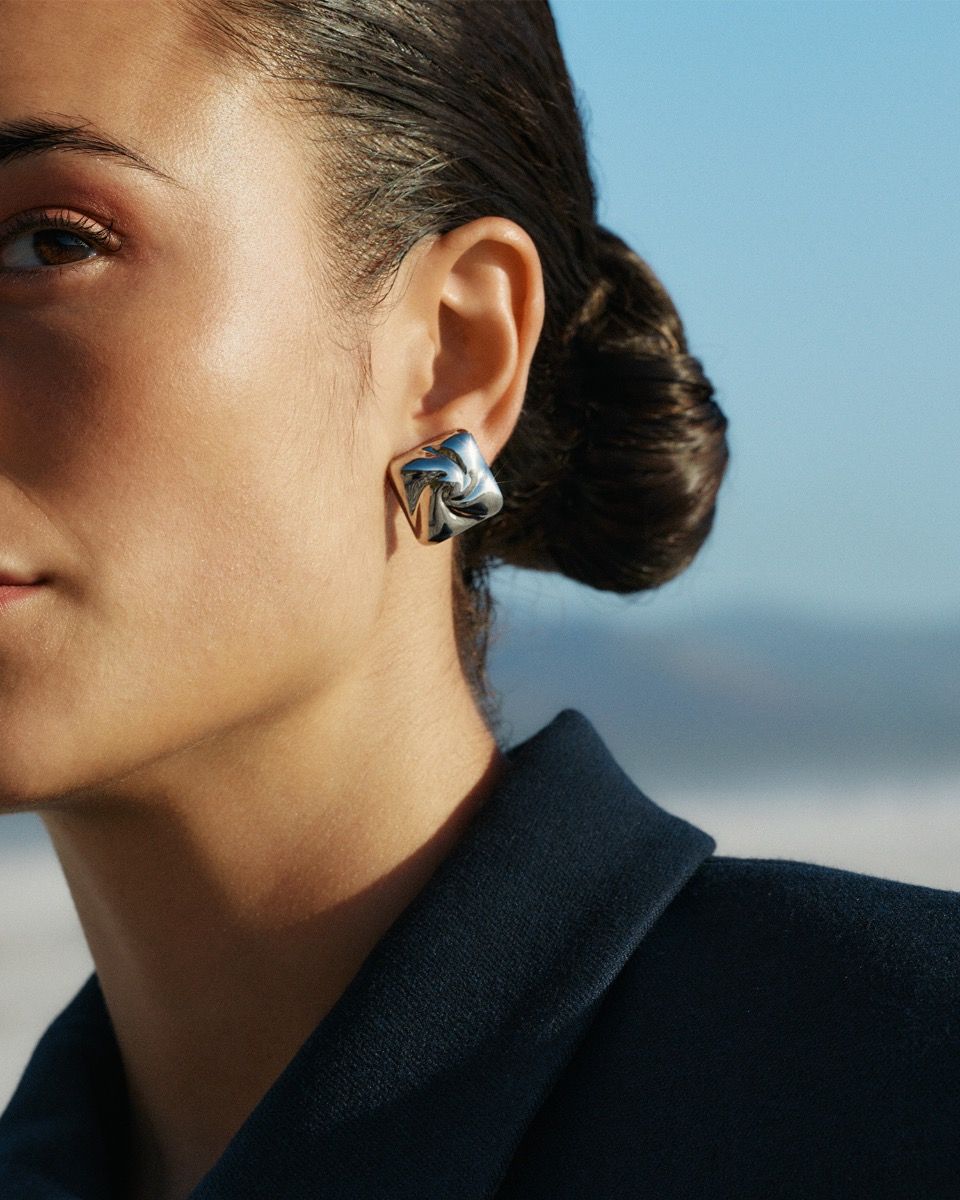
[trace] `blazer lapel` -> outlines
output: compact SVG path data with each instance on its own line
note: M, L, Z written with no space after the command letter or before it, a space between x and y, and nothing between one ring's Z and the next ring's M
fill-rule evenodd
M509 768L427 884L379 941L343 994L261 1100L189 1200L316 1200L450 1200L479 1200L493 1195L525 1130L577 1047L603 994L664 908L715 846L713 837L650 801L625 775L586 716L566 708L534 736L508 751ZM56 1125L38 1124L31 1065L0 1126L0 1163L11 1145L24 1182L40 1171L39 1149ZM97 979L93 975L65 1012L88 1017L75 1028L101 1032L106 1063L116 1063L115 1048ZM18 1195L99 1199L111 1192L86 1189L22 1191ZM102 1167L78 1172L84 1181L106 1176Z
M715 846L713 837L655 805L625 776L586 717L570 708L509 754L513 766L436 872L375 948L350 986L289 1065L193 1194L193 1200L300 1198L406 1200L470 1200L492 1196L528 1123L575 1050L604 992L666 905Z

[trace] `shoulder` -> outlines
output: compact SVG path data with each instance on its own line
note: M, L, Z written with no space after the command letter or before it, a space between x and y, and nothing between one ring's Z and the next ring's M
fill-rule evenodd
M713 856L705 860L632 957L611 1000L610 1016L623 1020L631 1007L652 1003L666 991L689 1022L689 1037L699 1027L702 1054L722 1060L722 1036L739 1039L733 1052L750 1045L768 1056L752 1070L768 1072L772 1085L776 1071L803 1070L816 1063L822 1078L864 1100L882 1081L901 1095L909 1078L916 1098L938 1078L938 1067L929 1056L942 1053L941 1065L948 1064L955 1089L960 1085L958 1002L960 998L960 893L805 862Z
M606 993L574 1058L530 1130L530 1139L516 1162L517 1175L538 1158L537 1179L556 1171L554 1196L657 1196L820 1197L953 1197L960 1180L960 894L805 862L711 856L701 864L640 943Z
M813 863L782 859L741 858L715 855L704 860L666 914L662 927L652 930L653 943L640 949L662 952L681 930L688 950L717 956L738 947L768 966L773 958L800 971L815 962L822 976L831 964L841 978L852 979L858 969L887 980L891 987L911 980L928 988L956 986L960 976L960 892L929 887ZM807 978L808 986L816 988L816 976Z

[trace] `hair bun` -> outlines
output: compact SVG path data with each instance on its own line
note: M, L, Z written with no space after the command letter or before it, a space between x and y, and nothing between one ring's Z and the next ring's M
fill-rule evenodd
M666 291L647 263L618 236L599 224L596 228L598 275L597 281L571 324L572 339L581 345L655 353L667 356L685 353L685 341L680 319Z
M676 576L689 564L712 528L716 496L728 462L727 419L713 399L713 388L698 359L688 354L683 326L672 301L649 265L614 233L597 226L599 278L567 329L567 360L558 380L554 405L538 431L541 438L549 435L552 445L537 456L542 466L550 457L555 467L547 486L533 487L527 510L518 512L515 535L501 551L502 560L521 566L557 571L597 589L627 593L654 588Z

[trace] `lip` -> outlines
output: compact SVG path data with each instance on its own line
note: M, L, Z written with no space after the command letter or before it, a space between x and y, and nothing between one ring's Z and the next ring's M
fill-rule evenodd
M5 577L0 576L0 610L41 591L45 585L42 581L34 583L5 583Z

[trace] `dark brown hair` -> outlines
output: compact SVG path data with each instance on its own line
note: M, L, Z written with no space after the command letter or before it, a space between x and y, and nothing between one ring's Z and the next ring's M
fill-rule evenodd
M425 235L444 233L479 216L496 215L515 220L533 238L541 258L546 298L545 322L531 366L523 411L494 468L505 498L501 514L454 539L456 619L461 662L488 720L495 718L485 667L492 610L488 569L501 563L561 573L595 588L623 593L652 589L683 571L712 529L717 494L728 462L727 423L699 360L688 353L682 321L651 267L614 233L598 224L583 124L547 0L183 0L194 30L220 61L254 67L295 112L305 113L304 142L323 204L322 229L330 278L352 313L369 313L387 291L406 252Z

